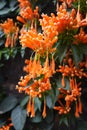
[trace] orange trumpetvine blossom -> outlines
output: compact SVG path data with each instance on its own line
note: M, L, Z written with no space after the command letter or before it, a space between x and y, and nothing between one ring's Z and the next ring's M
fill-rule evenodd
M54 107L54 109L59 111L59 114L68 114L66 113L70 112L71 108L71 104L75 102L76 102L76 107L75 116L78 117L80 116L78 115L82 113L82 104L80 99L81 93L80 83L77 84L75 79L73 77L73 81L71 78L70 82L70 86L69 90L67 90L64 88L59 88L59 91L60 93L58 97L58 101L59 105ZM73 83L71 85L71 79ZM65 103L61 101L64 100L65 102ZM78 103L78 107L77 105Z
M80 33L76 35L74 35L75 40L74 40L73 44L79 44L79 43L83 44L87 44L87 34L82 30L84 29L80 28Z
M58 12L57 11L57 16L53 14L50 15L52 16L42 15L42 19L40 19L40 23L42 27L42 29L44 33L44 34L48 35L52 35L50 34L53 33L54 30L54 36L55 34L58 35L60 33L64 32L65 30L69 30L73 29L73 26L77 25L77 23L75 17L75 13L76 13L74 9L73 8L71 12L68 12L65 8L64 10L63 6L60 6Z
M26 31L25 29L21 31L21 36L18 38L20 38L20 42L22 45L22 46L31 48L33 50L39 53L43 53L42 54L47 51L50 52L54 49L52 48L54 44L57 40L57 37L56 36L51 38L43 35L42 33L38 33L33 27L31 30Z
M27 6L31 6L31 4L29 0L18 0L18 1L20 4L20 8L26 7Z
M59 67L60 68L55 71L62 73L62 77L63 79L62 79L64 83L64 76L65 77L69 76L73 78L74 77L82 78L83 77L87 77L87 73L86 72L85 73L83 69L79 68L76 67L72 61L71 57L69 60L68 58L68 65L62 65L64 66L60 65Z
M20 12L19 13L21 17L21 18L17 17L17 20L19 20L21 23L22 21L26 21L27 22L27 20L33 20L34 18L39 18L38 7L36 6L36 8L33 11L32 6L29 0L25 0L24 2L23 0L18 0L19 1ZM21 20L23 20L21 21ZM22 19L21 19L22 18Z
M5 47L11 46L12 48L14 46L17 38L18 37L18 33L19 29L15 23L14 24L13 19L9 19L8 17L7 21L3 22L5 23L0 24L0 26L3 30L6 35L6 40Z
M69 6L67 7L71 7L72 2L73 2L77 0L59 0L59 1L64 3L64 2Z
M49 64L49 62L48 55L45 62L43 66L42 64L41 66L40 59L36 60L36 58L34 58L34 61L31 57L30 60L27 60L25 61L27 65L24 68L24 69L27 73L27 75L23 77L20 78L20 82L18 82L18 86L17 84L16 89L18 89L19 92L23 92L23 91L30 96L30 98L27 105L27 113L29 113L31 117L34 117L35 116L34 105L34 98L36 97L41 98L43 93L51 89L51 85L50 80L49 78L51 77L54 72L55 74L55 67L53 57L52 60ZM43 114L42 114L44 118L46 115L46 104L44 99L44 105Z
M11 123L10 124L2 126L0 129L1 130L10 130L10 127L14 125Z

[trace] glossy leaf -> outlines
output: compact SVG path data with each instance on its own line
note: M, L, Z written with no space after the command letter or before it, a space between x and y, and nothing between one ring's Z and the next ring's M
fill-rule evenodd
M37 110L41 111L41 102L39 98L37 97L34 99L35 111Z
M12 122L13 124L15 129L18 130L23 130L24 125L25 125L27 114L26 115L26 110L23 109L19 106L17 106L12 112L11 116Z
M2 10L0 10L0 16L6 15L6 14L10 13L10 8L5 8Z
M8 96L8 97L4 99L5 100L1 102L3 103L0 104L0 114L6 113L7 112L11 110L15 107L17 103L17 98L13 95L12 95Z
M4 0L0 0L0 9L4 8L5 4L6 6L6 1Z
M27 103L29 99L29 96L25 96L21 102L20 105L22 107L24 107Z

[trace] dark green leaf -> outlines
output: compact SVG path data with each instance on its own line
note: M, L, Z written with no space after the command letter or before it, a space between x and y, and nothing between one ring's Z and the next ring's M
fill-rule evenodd
M40 112L38 110L35 114L35 117L31 118L30 117L30 121L34 123L38 123L42 121L42 116Z
M79 119L78 124L78 129L76 130L87 130L87 121L85 121L81 120L81 122Z
M37 110L41 111L41 102L39 98L37 97L34 99L35 111Z
M20 54L21 52L21 57L24 57L25 53L25 48L21 48Z
M4 56L7 61L10 57L9 53L5 53Z
M15 129L18 130L22 130L25 124L27 115L26 112L27 111L23 109L19 106L18 106L12 111L11 116L12 122L14 126Z
M17 0L9 0L9 5L10 7L14 7L17 3Z
M54 118L53 109L47 109L47 114L45 120L47 123L51 123L52 122Z
M7 121L2 121L0 118L0 129L6 122Z
M66 126L70 125L68 123L68 118L64 116L63 115L60 119L59 124L61 125L63 122Z
M60 64L65 56L67 49L67 44L63 44L60 42L59 42L57 47L57 51L55 61L58 57L60 62Z
M48 107L49 108L53 108L52 98L49 94L47 97L46 95L46 103Z
M79 62L82 60L83 56L83 54L79 47L79 45L72 45L71 48L72 48L72 52L74 60L76 65L78 66Z
M0 10L0 16L6 15L6 14L10 13L10 8L5 8L2 10Z
M87 44L80 44L79 47L80 52L83 54L87 55Z
M6 5L6 1L4 0L0 0L0 9L1 9Z
M4 100L0 105L0 114L1 114L5 113L9 111L15 107L17 103L17 98L13 95L11 95L6 98Z
M2 39L0 39L0 46L4 45L4 40Z
M20 106L22 107L26 105L29 99L29 96L25 96L23 100L21 101Z

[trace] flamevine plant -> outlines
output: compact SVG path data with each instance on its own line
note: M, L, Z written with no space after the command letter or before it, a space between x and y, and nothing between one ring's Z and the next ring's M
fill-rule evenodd
M17 22L16 20L15 24L13 19L9 18L3 23L0 24L2 30L6 36L5 47L14 47L18 37L20 43L23 48L28 48L32 50L31 56L27 59L25 61L26 66L23 68L26 73L25 77L21 76L20 80L16 86L17 91L18 90L19 94L22 93L24 94L23 100L20 103L14 96L8 97L1 103L0 108L0 113L1 117L0 124L0 130L5 130L13 129L20 130L25 129L25 125L29 125L29 129L33 130L33 125L35 129L44 130L51 130L53 126L53 121L57 118L58 124L66 123L67 129L70 129L73 122L77 117L79 121L77 128L78 130L87 128L86 122L82 122L80 117L82 113L83 104L81 100L82 88L83 84L83 80L87 80L87 36L86 32L87 26L87 1L83 0L83 5L81 0L66 0L52 1L56 6L55 13L51 12L50 15L45 14L41 13L41 9L42 5L47 6L40 0L35 0L31 1L27 0L23 1L24 0L18 0L19 8L19 12L16 18ZM84 124L84 128L81 127L80 123ZM46 1L49 5L50 0ZM22 24L19 28L18 23ZM28 122L28 124L25 123Z

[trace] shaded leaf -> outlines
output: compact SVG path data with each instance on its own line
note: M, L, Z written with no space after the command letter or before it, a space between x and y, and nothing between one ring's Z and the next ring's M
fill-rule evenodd
M0 0L0 9L1 9L6 5L6 1L4 0Z
M17 98L13 95L11 95L6 98L4 100L0 105L0 114L1 114L5 113L9 111L15 107L17 103Z
M2 10L0 10L0 15L2 16L7 14L10 13L10 8L5 8Z
M67 44L62 44L60 41L57 46L57 51L55 59L55 61L58 57L60 62L60 64L65 56L67 49Z
M78 129L76 130L87 130L87 121L79 120L78 123Z
M9 0L9 6L12 7L13 7L18 3L17 0Z
M15 129L18 130L22 130L25 124L27 115L26 112L27 111L23 109L19 106L18 106L12 111L11 116L12 122L14 126Z
M22 107L26 105L29 99L29 96L25 96L23 100L21 101L20 106Z
M45 120L47 123L51 123L52 122L54 118L53 109L47 109L47 114Z
M78 65L81 60L82 60L83 56L83 54L79 47L79 45L72 45L71 47L72 49L73 57L76 65Z
M53 108L52 98L49 94L47 97L46 95L46 103L48 107L49 108Z
M30 117L30 121L34 123L38 123L42 121L42 116L40 112L38 110L35 114L35 117L31 118Z
M63 116L60 118L59 124L61 125L63 122L66 126L70 125L68 123L68 121L67 117Z
M41 102L39 98L37 97L34 99L35 111L37 110L41 111Z
M0 128L7 122L3 120L3 122L0 118Z

